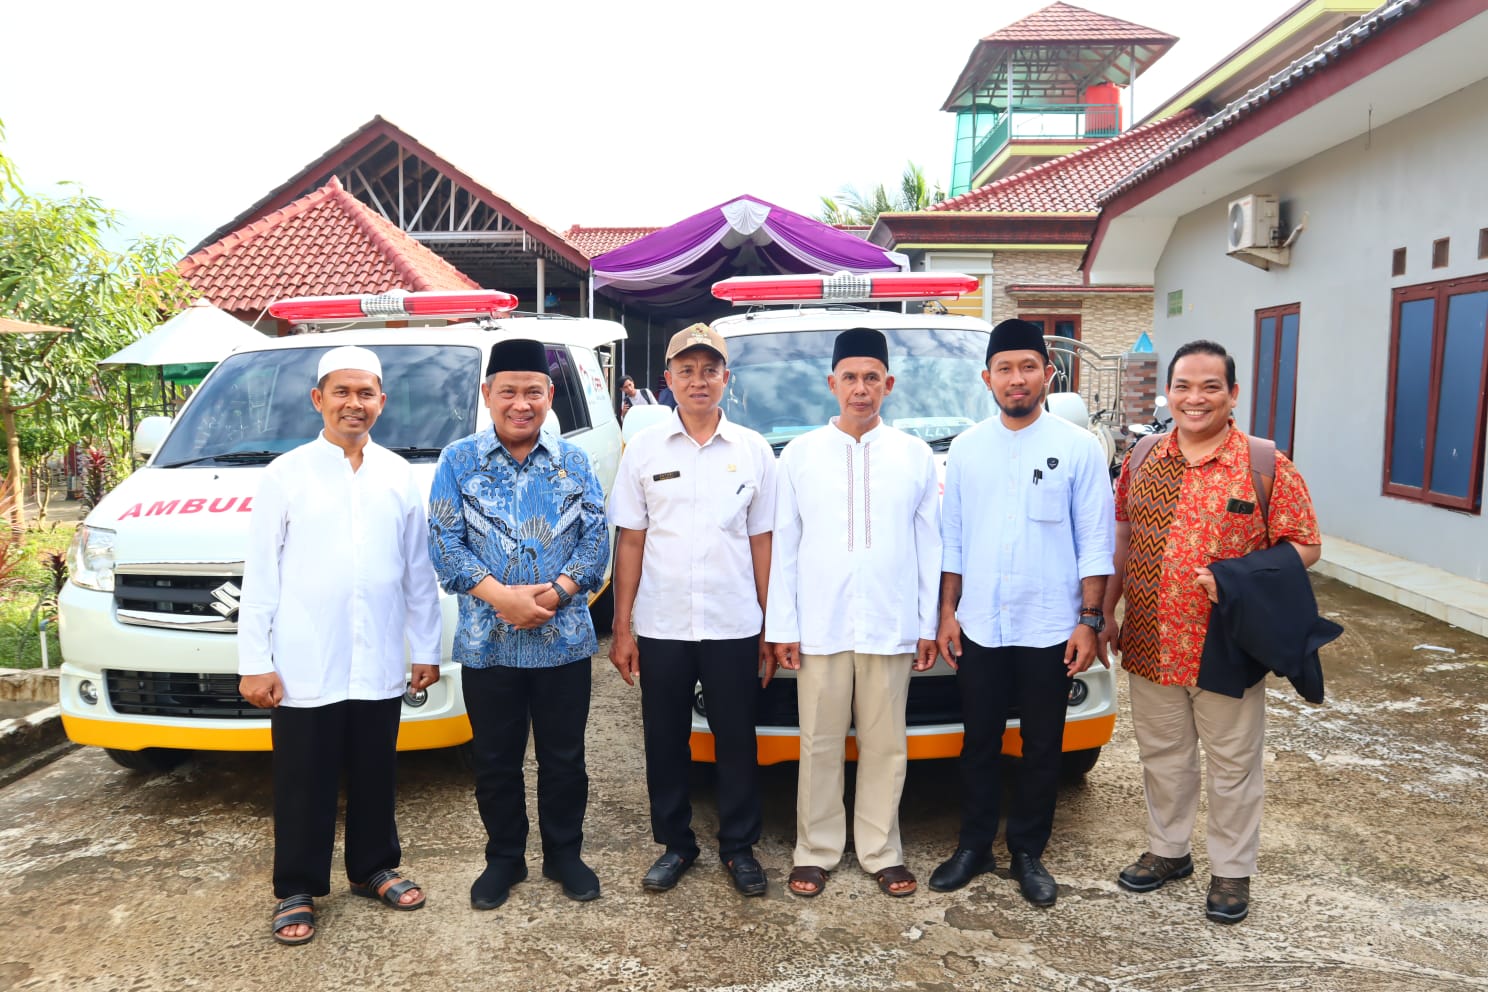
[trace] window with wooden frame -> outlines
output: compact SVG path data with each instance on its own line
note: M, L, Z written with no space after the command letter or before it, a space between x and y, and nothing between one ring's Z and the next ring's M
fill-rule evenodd
M1279 450L1291 457L1293 453L1300 318L1300 304L1294 303L1256 311L1255 354L1255 382L1251 429L1252 435L1272 439Z
M1484 388L1488 378L1488 274L1403 288L1393 291L1383 491L1389 495L1477 513L1481 510L1485 410Z
M1065 338L1075 341L1081 340L1081 316L1077 314L1019 314L1018 319L1027 321L1040 327L1044 335ZM1079 391L1079 363L1074 354L1055 351L1050 353L1050 361L1056 368L1057 374L1050 388L1051 392Z

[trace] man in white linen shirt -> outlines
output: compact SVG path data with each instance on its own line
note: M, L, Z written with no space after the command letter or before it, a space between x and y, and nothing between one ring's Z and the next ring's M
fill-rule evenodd
M396 740L405 685L421 690L438 681L441 622L436 579L428 554L424 498L406 460L369 440L385 401L379 357L364 347L338 347L324 353L310 397L325 425L318 438L281 455L265 469L251 514L238 628L240 692L251 704L271 710L275 843L273 936L282 944L305 944L315 935L313 898L329 893L340 776L345 772L347 784L345 866L352 891L400 910L417 910L426 902L422 889L397 873L402 854L395 821ZM413 661L411 678L405 678L405 635Z
M888 373L887 341L877 329L853 328L836 336L828 385L841 407L829 424L790 441L780 459L765 634L783 667L796 670L801 750L798 778L797 838L789 884L791 893L808 898L820 893L845 850L844 743L850 721L855 726L858 756L853 835L858 862L889 896L911 896L918 883L905 865L897 814L907 765L906 708L911 668L923 671L934 665L937 581L940 559L938 478L929 445L883 423L878 412L895 381Z
M676 333L667 347L667 380L679 403L669 420L640 433L627 444L608 506L609 521L618 528L613 576L615 610L610 659L628 685L640 675L647 782L653 837L665 850L641 881L647 891L668 891L699 855L689 799L691 713L695 687L700 681L714 741L717 781L719 855L739 893L764 896L768 878L752 852L762 830L755 724L761 674L766 685L776 666L761 637L774 511L775 456L761 434L728 421L719 406L729 378L726 341L701 322Z
M932 873L929 886L941 892L957 889L995 866L990 847L998 829L1002 740L1010 706L1020 714L1022 755L1006 830L1011 872L1025 898L1038 907L1055 903L1057 886L1041 859L1052 830L1070 680L1105 652L1096 642L1103 625L1101 605L1108 576L1113 572L1114 511L1110 478L1099 444L1091 434L1043 410L1053 373L1040 327L1024 320L1005 320L992 331L982 377L1000 413L959 435L949 449L942 514L944 553L938 638L940 651L957 673L965 731L961 756L962 824L956 852Z

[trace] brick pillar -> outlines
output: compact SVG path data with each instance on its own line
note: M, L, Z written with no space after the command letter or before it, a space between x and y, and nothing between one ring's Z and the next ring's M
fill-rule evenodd
M1124 356L1124 364L1122 376L1119 426L1124 427L1130 424L1151 422L1155 409L1155 400L1158 394L1158 360L1156 355L1150 352L1138 353L1133 352ZM1117 442L1130 439L1121 434Z

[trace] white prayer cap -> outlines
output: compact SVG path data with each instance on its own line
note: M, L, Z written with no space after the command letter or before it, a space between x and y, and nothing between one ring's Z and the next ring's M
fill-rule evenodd
M380 362L376 354L368 349L356 346L340 346L332 349L323 355L319 363L317 375L317 382L321 381L332 372L340 370L355 370L368 372L376 376L380 382L382 375Z

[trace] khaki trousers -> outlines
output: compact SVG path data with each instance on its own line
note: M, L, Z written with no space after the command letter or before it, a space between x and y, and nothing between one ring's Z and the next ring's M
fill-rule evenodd
M1174 859L1190 853L1201 783L1199 759L1200 744L1207 758L1207 842L1211 873L1222 878L1248 878L1256 873L1264 790L1263 767L1265 716L1265 680L1260 681L1239 699L1193 687L1159 685L1140 676L1128 678L1133 724L1141 758L1149 817L1149 850L1160 856Z
M846 817L844 799L844 744L850 722L855 726L858 754L853 830L854 844L860 866L871 873L904 863L898 815L907 762L906 707L913 654L871 655L849 651L828 655L802 655L797 680L801 751L797 800L797 841L792 862L797 866L815 866L830 871L839 865L846 845Z

